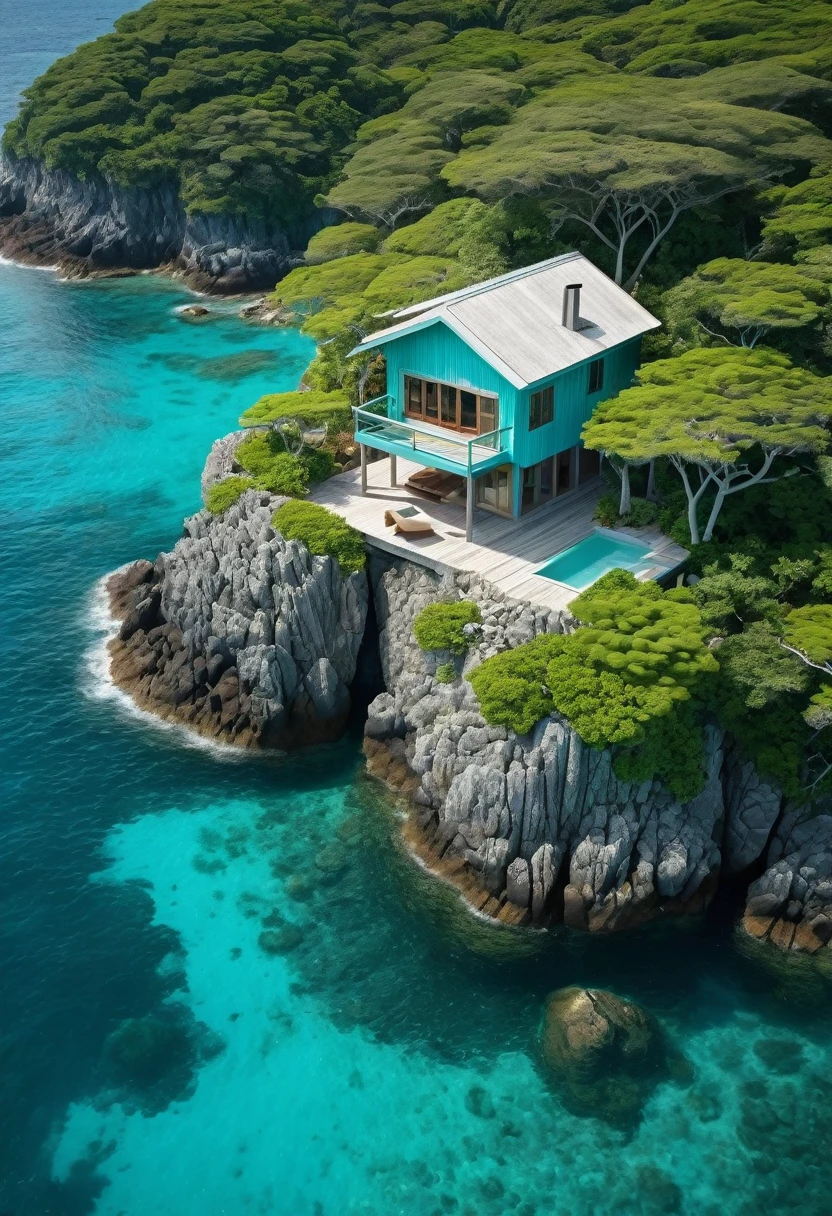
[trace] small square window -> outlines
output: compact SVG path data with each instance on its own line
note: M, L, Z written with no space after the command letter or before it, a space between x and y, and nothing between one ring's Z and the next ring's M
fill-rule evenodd
M604 374L604 359L593 360L589 365L588 396L603 390Z
M554 413L554 389L552 385L537 392L532 393L530 397L529 416L529 430L536 429L553 421Z

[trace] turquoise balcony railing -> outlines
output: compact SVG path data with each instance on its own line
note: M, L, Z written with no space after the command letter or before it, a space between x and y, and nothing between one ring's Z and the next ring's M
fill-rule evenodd
M508 460L510 427L503 427L482 435L466 436L445 428L410 420L391 419L386 416L390 398L386 396L375 399L361 407L354 407L355 438L358 443L432 467L438 468L467 477L473 477Z

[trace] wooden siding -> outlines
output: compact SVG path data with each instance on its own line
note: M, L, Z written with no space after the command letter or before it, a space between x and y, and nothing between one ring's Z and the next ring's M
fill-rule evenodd
M604 391L589 396L587 392L589 360L543 382L532 390L517 394L517 416L514 420L513 460L525 468L579 443L582 426L588 420L599 401L612 397L630 385L639 362L640 338L607 351L604 355ZM550 384L554 385L555 393L553 421L532 431L528 430L529 400L531 393Z
M389 416L404 419L403 379L406 374L473 389L497 396L499 403L499 426L513 426L516 401L520 395L514 387L445 325L439 322L424 330L398 338L385 346L387 365L387 391L393 400ZM512 437L506 436L506 443L510 447Z

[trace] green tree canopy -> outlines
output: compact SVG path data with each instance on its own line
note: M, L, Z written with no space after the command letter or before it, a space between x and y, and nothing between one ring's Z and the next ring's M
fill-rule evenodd
M703 335L719 338L752 349L760 339L772 331L797 330L817 323L830 305L829 283L819 276L815 277L810 266L746 261L742 259L720 258L705 264L665 295L666 315L671 333L691 344L700 344Z
M569 636L544 635L523 646L488 659L470 675L487 721L527 732L544 714L558 710L586 743L595 748L615 747L617 772L625 780L644 780L657 774L680 799L692 797L702 784L702 744L693 702L707 695L708 686L719 667L706 645L698 609L686 592L665 593L653 582L639 583L632 574L617 569L602 577L569 605L582 627Z
M549 198L556 227L568 221L584 226L613 254L615 281L631 286L682 213L784 173L796 162L821 160L832 148L808 122L771 110L735 103L737 88L730 102L704 97L699 81L606 77L577 79L545 93L519 109L511 122L495 132L488 142L468 148L446 163L441 174L450 185L493 201L521 193ZM767 104L777 104L776 72L767 91ZM730 94L731 73L723 73L719 92ZM628 260L628 244L634 239L637 253ZM819 83L807 76L807 89Z
M763 199L776 210L763 221L763 233L765 246L776 251L790 253L814 248L832 241L832 172L827 168L818 168L804 181L792 187L776 186L764 193Z
M832 605L824 604L810 604L790 612L785 621L784 639L789 648L805 661L832 676Z
M688 504L688 521L693 542L708 541L726 498L753 485L772 481L795 470L800 455L824 452L830 438L824 424L832 414L832 380L793 366L786 356L763 348L754 349L695 349L677 358L661 360L640 369L635 387L599 404L583 431L585 445L635 462L667 456L681 476ZM701 536L697 509L708 491L716 493L705 529Z

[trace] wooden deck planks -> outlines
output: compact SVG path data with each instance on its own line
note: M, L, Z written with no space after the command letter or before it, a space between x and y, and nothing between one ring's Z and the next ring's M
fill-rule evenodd
M563 609L578 592L534 573L547 560L589 535L595 526L591 517L603 487L599 479L519 520L507 519L479 508L474 511L474 543L465 542L465 503L438 502L404 487L404 482L420 465L398 457L398 485L391 488L389 458L368 463L368 495L362 496L359 469L340 474L319 485L309 498L337 512L380 548L443 573L456 570L479 574L512 598L525 600L544 608ZM384 526L384 512L411 503L431 519L438 536L405 540ZM630 535L656 545L655 551L668 564L676 564L688 555L656 529L642 529Z

